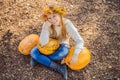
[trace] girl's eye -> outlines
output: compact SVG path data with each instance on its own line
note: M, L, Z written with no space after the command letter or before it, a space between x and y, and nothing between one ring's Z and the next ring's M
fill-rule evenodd
M47 18L50 19L52 18Z
M55 17L55 15L52 16Z

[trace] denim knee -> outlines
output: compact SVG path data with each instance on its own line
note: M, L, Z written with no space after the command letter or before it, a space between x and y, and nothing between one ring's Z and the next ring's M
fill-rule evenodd
M36 58L37 57L36 54L37 53L39 52L38 48L36 47L38 46L34 47L31 51L30 55L32 58Z
M63 45L61 45L61 47L54 53L48 56L51 60L60 60L67 56L69 50L68 47L67 47Z

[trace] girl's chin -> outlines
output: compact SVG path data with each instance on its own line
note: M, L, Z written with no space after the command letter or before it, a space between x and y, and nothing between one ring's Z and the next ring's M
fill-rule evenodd
M58 26L60 24L53 24L54 26Z

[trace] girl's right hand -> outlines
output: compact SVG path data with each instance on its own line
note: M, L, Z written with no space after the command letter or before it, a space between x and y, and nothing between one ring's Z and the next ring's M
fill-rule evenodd
M52 24L48 21L46 21L45 24L47 27L51 26Z

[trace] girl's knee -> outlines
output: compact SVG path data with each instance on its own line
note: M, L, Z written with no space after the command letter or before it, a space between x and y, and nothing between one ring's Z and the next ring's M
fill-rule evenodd
M37 46L33 48L30 53L31 56L35 56L35 55L38 51L38 50Z
M65 55L68 54L68 50L69 52L68 48L64 47L62 48L60 49L62 50L58 51Z
M48 57L51 58L53 60L60 60L67 56L69 50L67 50L69 49L64 47L58 50L54 53Z
M67 49L69 48L64 48L66 47L62 48L59 52L58 50L58 58L61 59L67 56L69 50Z

